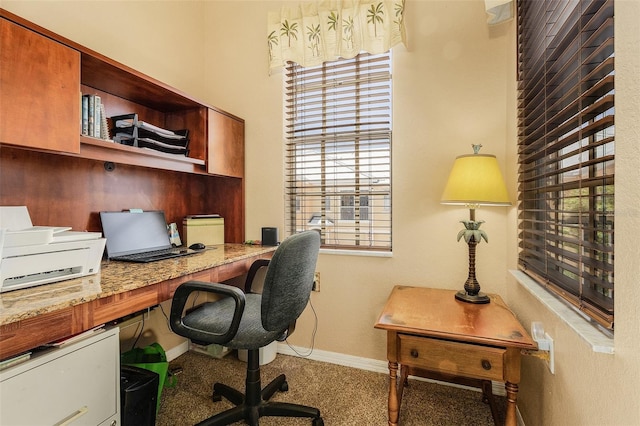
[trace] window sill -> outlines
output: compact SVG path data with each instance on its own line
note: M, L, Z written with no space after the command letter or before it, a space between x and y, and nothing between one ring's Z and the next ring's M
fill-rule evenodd
M320 251L321 254L340 255L347 255L369 257L392 257L394 253L390 252L377 251L359 250L353 250L335 249L321 248Z
M516 270L510 270L510 272L519 284L527 290L537 299L553 313L569 326L573 330L592 348L593 352L609 354L614 354L614 339L597 328L586 319L579 314L576 310L557 298L546 290L523 272Z

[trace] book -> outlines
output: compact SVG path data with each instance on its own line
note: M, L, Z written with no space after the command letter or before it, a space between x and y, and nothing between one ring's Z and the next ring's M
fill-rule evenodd
M90 95L82 95L82 102L81 106L82 114L82 126L81 131L82 135L88 135L89 133L89 119L88 115L89 101L88 96Z
M92 95L86 95L88 98L88 136L94 136L94 127L95 107L95 97Z
M100 138L105 140L109 140L110 138L109 130L107 120L106 112L105 108L104 103L101 102L100 107L100 122L101 126L100 131Z
M97 138L101 138L101 97L97 95L92 95L94 98L94 131L91 136Z

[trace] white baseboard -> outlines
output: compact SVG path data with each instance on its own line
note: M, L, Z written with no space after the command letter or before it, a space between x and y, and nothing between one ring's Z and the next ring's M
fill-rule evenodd
M316 349L310 350L306 348L291 346L286 343L279 342L278 345L278 353L294 356L306 358L319 361L376 372L388 374L388 363L385 361L370 359L343 354Z
M177 346L167 350L166 349L166 353L167 361L171 361L177 358L181 355L189 351L189 340L186 340Z

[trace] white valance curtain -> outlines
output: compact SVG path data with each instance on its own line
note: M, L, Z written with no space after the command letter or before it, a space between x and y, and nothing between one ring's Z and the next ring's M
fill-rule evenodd
M513 0L485 0L485 7L487 15L487 22L489 25L493 25L508 21L513 18Z
M404 0L324 0L297 4L285 4L279 12L270 12L268 18L268 28L267 32L269 53L269 70L284 66L288 60L305 67L314 66L341 58L350 59L362 52L377 54L386 52L393 46L401 42L406 45L404 21Z

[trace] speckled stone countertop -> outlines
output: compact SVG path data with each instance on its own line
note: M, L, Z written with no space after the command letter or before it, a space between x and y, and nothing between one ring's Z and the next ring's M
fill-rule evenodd
M238 244L225 244L213 246L202 252L189 256L143 264L113 261L103 261L100 272L94 275L4 293L0 294L0 326L69 307L143 287L234 262L243 259L268 253L274 251L276 247L267 247Z

